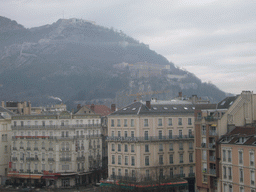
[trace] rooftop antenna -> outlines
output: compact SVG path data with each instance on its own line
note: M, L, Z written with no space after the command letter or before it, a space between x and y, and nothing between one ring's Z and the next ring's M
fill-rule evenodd
M64 9L63 11L63 20L64 18Z

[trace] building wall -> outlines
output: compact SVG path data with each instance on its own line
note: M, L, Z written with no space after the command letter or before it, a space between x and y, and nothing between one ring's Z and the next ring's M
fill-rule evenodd
M3 185L5 182L6 181L8 172L11 152L11 120L9 119L0 119L0 158L0 185Z
M171 167L173 170L173 174L181 174L180 170L183 169L183 173L188 177L190 172L192 177L195 170L194 139L194 137L188 138L189 130L191 130L191 137L194 133L194 114L185 114L187 115L161 116L110 116L108 120L108 142L109 170L108 172L110 178L113 174L113 167L115 171L115 175L119 175L119 169L121 172L121 176L125 176L125 170L128 170L128 176L132 176L132 171L135 171L136 177L143 178L146 174L146 170L150 171L148 176L152 177L159 176L161 168L164 176L169 177ZM172 139L159 139L159 131L161 131L163 138L169 138L169 131L172 131ZM144 140L145 136L145 131L148 131L148 136L150 141ZM149 160L149 165L145 165L145 159L147 156ZM178 118L182 118L182 125L178 125ZM163 162L159 164L159 156L163 156ZM134 156L135 161L135 165L131 165L131 160ZM129 141L132 135L132 131L134 131L135 140L132 139ZM180 163L180 154L183 154L183 162ZM118 156L121 156L121 165L118 164ZM134 119L134 127L131 127L131 119ZM148 126L143 125L146 118L148 121ZM173 155L173 163L170 163L170 155ZM127 119L128 124L125 128L124 123L125 119ZM181 138L178 138L179 134L179 130L181 130L182 134ZM189 153L192 154L191 162L189 162ZM125 165L125 158L128 158L128 165ZM169 126L169 119L172 118L172 124ZM188 124L188 118L191 118L191 125ZM182 142L183 149L179 150L180 144ZM145 151L145 145L148 145L148 152ZM159 119L162 119L162 125L159 125ZM121 151L118 151L118 145L121 145ZM115 160L115 164L112 163L112 156ZM125 145L127 145L128 149L125 153ZM111 126L112 120L114 120L114 126ZM127 140L125 137L125 131L127 131ZM134 145L134 152L130 151ZM120 121L120 126L118 126L118 121ZM112 150L112 145L115 148ZM120 139L118 139L119 135L120 133ZM170 151L170 144L172 148Z

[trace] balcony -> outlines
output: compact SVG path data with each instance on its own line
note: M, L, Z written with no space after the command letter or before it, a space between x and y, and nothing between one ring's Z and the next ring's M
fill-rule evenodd
M48 161L52 161L50 162L54 161L54 158L48 158Z
M212 175L216 175L216 169L210 169L209 174Z
M34 151L38 151L38 147L34 147Z
M162 137L156 136L140 137L122 137L110 136L106 137L106 141L116 141L133 142L154 141L162 141L179 140L185 140L194 139L194 135L173 135L170 139L169 135L167 136L160 136Z
M103 136L102 134L96 134L92 135L86 135L86 137L87 139L92 138L99 138Z
M27 147L27 150L31 150L31 147Z
M77 157L77 161L84 161L85 159L85 157L83 156L81 157Z
M71 157L63 157L59 159L61 160L59 161L71 161ZM48 161L49 161L49 160L48 159Z
M220 119L219 117L207 116L203 118L207 121L214 121Z
M215 149L216 146L215 143L209 143L208 146L210 149Z
M210 136L217 136L217 132L212 130L210 130L209 133Z
M24 147L20 147L20 149L24 149Z
M189 172L188 177L195 177L195 173L190 173Z
M24 170L22 169L19 170L20 173L24 173Z
M20 158L20 161L24 161L24 158Z
M17 161L18 160L17 157L12 157L12 161Z
M52 151L53 151L53 148L51 147L47 150Z
M61 151L70 151L70 148L61 148Z
M26 161L34 161L34 157L26 157Z
M15 125L17 126L11 125L12 129L16 130L23 129L21 130L26 129L52 129L69 128L90 128L101 127L101 124L76 124L72 125L27 125L19 126Z
M210 156L209 159L211 161L216 161L216 157L214 156Z
M17 147L13 147L12 149L16 151L17 149Z

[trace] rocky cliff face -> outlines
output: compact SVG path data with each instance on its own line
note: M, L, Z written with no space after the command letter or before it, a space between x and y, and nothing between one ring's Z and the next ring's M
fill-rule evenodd
M76 19L61 19L51 25L47 25L30 29L26 29L17 23L6 18L0 17L0 87L2 100L29 100L37 104L43 104L50 103L49 96L56 96L61 98L65 101L77 100L90 102L93 98L98 102L114 102L113 100L117 94L128 94L140 91L145 91L172 90L167 94L162 94L162 99L170 98L176 96L178 91L183 91L186 95L197 94L200 96L207 96L215 100L221 100L226 94L214 86L200 83L202 82L192 74L177 68L164 57L151 50L144 44L126 35L122 32L96 25L92 22ZM131 71L127 68L124 70L115 69L114 64L124 63L134 64L140 62L146 62L150 64L169 65L169 70L155 76L134 78ZM173 75L182 76L186 78L176 78ZM127 97L127 101L133 100L134 98Z

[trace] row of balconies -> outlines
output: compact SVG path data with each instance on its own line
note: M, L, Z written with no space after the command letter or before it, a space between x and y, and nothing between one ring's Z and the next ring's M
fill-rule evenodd
M203 173L212 175L216 175L216 169L208 169L208 171L205 167L202 171Z
M209 143L208 146L208 148L213 149L217 148L216 147L216 144L214 143ZM201 143L201 147L203 148L207 148L207 144L205 143Z
M172 136L156 136L140 137L123 137L113 136L109 136L105 139L108 141L126 141L130 142L147 141L165 141L174 140L189 139L193 139L194 137L194 135L174 135Z
M68 148L61 148L61 151L69 151L72 149ZM25 150L23 149L29 150L33 149L31 147L23 148L25 147L20 147L20 149L21 149ZM84 146L80 146L82 147L77 147L77 150L84 150L85 149ZM38 147L34 147L34 151L38 151L40 149ZM55 150L51 147L47 149L49 150L47 151L53 151ZM17 149L17 147L13 147L13 150L16 151ZM100 145L97 145L97 148L100 148ZM42 147L43 150L45 150L45 147ZM92 146L91 147L92 149Z
M86 128L101 127L101 124L77 124L73 125L22 125L24 126L18 125L11 125L12 129L41 129L39 128L44 129L50 129L67 128Z

